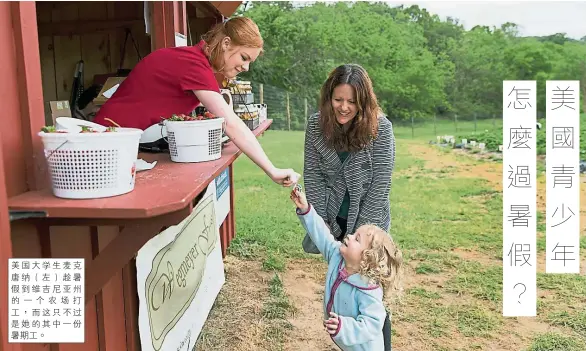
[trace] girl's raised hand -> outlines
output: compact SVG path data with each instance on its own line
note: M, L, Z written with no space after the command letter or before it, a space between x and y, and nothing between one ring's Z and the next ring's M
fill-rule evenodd
M305 194L302 192L301 187L298 183L293 189L290 195L291 200L292 200L300 211L304 213L308 211L309 207Z

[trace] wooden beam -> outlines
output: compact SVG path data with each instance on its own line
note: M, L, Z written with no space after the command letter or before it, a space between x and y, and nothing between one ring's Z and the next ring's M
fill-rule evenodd
M20 351L24 349L24 344L20 344L8 343L10 336L8 331L9 323L8 296L9 286L8 288L9 277L8 273L9 265L8 259L13 257L12 250L11 231L8 208L8 204L5 177L4 162L0 162L0 303L0 350L13 351ZM3 160L2 153L2 144L0 141L0 160Z
M190 1L190 4L199 10L200 9L202 9L212 15L220 19L221 20L223 16L221 12L214 6L213 6L211 2L207 1L198 1L196 2Z
M9 216L7 187L5 175L5 162L0 162L0 350L11 351L21 351L25 348L25 344L9 343L10 338L9 331L9 316L10 314L8 301L9 283L8 269L9 265L8 259L13 257L10 220ZM11 25L5 22L0 23L1 40L2 54L12 54L12 49L6 46L11 45L12 34L5 32L10 31ZM4 19L12 17L10 5L4 3L0 5L0 16ZM4 160L2 148L2 145L10 145L2 140L2 135L0 135L0 161ZM6 96L1 96L0 101L4 104L8 103ZM6 61L0 58L1 63L6 64ZM9 40L8 44L5 40Z
M11 7L17 68L17 77L19 84L19 92L22 123L22 136L27 155L25 159L27 183L29 190L39 190L50 186L42 141L37 134L45 124L45 120L38 35L37 30L37 20L35 2L12 2Z
M166 36L165 34L166 30L165 25L164 6L164 2L160 1L147 2L150 7L151 23L152 21L151 29L151 51L166 47Z
M187 12L186 1L179 1L178 4L178 8L179 32L184 34L188 37L187 28L187 24L188 16Z
M53 23L39 23L38 26L40 36L64 36L86 34L116 30L140 25L144 26L144 19L130 19L126 20L101 20L79 21L65 21Z
M175 13L176 7L175 5L176 1L163 1L164 15L165 42L165 47L175 47L176 18Z

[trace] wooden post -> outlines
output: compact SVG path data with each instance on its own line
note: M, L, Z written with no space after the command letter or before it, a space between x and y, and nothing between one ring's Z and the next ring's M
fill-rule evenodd
M458 123L457 114L454 114L454 119L455 129L455 133L458 133L458 128L457 121Z
M8 270L9 264L8 259L13 257L12 231L8 208L9 191L13 194L30 189L41 188L43 178L38 167L45 162L41 140L36 134L45 123L39 52L39 46L36 19L36 7L34 2L8 2L0 4L0 70L3 76L3 88L0 101L2 107L11 116L5 116L5 125L12 130L14 134L0 133L0 149L4 146L4 154L0 151L0 350L7 351L38 350L45 345L28 345L21 343L10 343L9 320L10 311L8 301L9 281ZM10 157L20 161L18 165L9 161ZM14 74L6 75L10 71Z
M477 115L478 114L474 113L474 133L478 132L477 131Z
M492 122L493 126L493 129L497 128L496 127L496 114L493 114L493 124Z
M151 13L153 31L151 37L151 45L152 51L162 48L171 47L175 47L175 32L183 34L187 36L187 27L186 23L187 19L187 14L185 2L181 1L155 1L149 3Z
M4 163L0 162L0 302L0 350L13 351L20 351L25 348L25 344L8 343L10 337L9 332L9 318L10 312L8 306L9 277L8 273L9 265L8 259L13 257L12 250L11 231L7 201L8 197L6 189ZM2 143L0 143L0 160L3 160L2 153Z
M307 118L308 116L308 103L307 98L304 98L304 118Z
M45 123L45 119L41 75L40 56L38 40L36 6L34 2L11 2L12 25L14 29L14 39L19 87L20 107L22 119L22 136L25 148L25 160L28 190L38 190L49 186L47 170L42 141L37 134Z
M412 138L414 138L414 117L412 114L411 119L412 134Z
M290 102L289 93L287 90L286 97L286 102L287 120L288 130L290 131L291 129L290 124L291 120L290 113Z
M263 104L264 102L264 86L263 84L259 84L259 92L260 98L259 96L260 102L260 104Z

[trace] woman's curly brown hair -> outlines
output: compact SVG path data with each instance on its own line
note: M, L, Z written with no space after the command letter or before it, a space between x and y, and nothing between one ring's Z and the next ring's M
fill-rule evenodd
M381 285L385 294L391 286L396 290L400 289L402 267L403 263L402 253L393 241L390 235L375 225L363 225L358 229L367 235L372 237L371 246L362 253L362 259L360 265L360 274L369 278L371 283Z
M372 83L365 69L359 65L355 64L346 64L338 67L331 72L328 78L321 88L320 105L320 118L319 118L321 130L328 146L339 151L348 151L353 152L361 150L368 145L370 141L376 138L378 129L378 119L381 113L373 88ZM332 105L332 100L334 89L338 86L344 84L348 84L353 87L356 97L357 113L356 117L352 119L349 129L345 132L342 125L337 122Z

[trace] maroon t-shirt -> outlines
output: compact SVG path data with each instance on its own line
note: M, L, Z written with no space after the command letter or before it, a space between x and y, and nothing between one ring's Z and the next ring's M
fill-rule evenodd
M190 114L200 102L192 91L197 90L206 90L220 92L220 88L208 59L202 49L204 42L200 41L196 46L165 48L154 51L139 62L124 81L120 85L112 97L104 104L95 117L94 122L106 126L112 126L111 122L103 119L107 117L123 127L139 128L143 130L161 121L161 117L167 118L174 114Z

